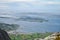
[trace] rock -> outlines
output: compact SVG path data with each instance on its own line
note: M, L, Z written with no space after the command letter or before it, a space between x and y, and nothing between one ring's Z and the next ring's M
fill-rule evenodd
M0 40L11 40L7 32L3 30L0 29Z
M43 39L48 40L60 40L60 33L56 32L58 33L55 33ZM58 35L59 35L59 36L58 37Z

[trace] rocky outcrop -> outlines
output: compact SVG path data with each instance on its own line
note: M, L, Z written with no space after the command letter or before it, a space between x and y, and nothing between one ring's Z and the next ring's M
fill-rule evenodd
M53 33L52 35L49 36L44 38L44 40L60 40L60 33L57 32L57 33ZM57 37L58 39L56 39ZM59 36L58 36L59 35ZM59 37L59 38L58 38Z
M39 38L34 39L37 40L60 40L60 32L56 32L58 33L53 33L53 34L48 36L43 39Z
M7 32L3 30L0 29L0 40L11 40Z

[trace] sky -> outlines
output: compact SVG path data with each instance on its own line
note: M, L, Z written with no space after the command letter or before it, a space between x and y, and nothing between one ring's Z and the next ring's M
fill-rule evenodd
M59 13L60 11L60 0L0 0L0 11L1 13L5 13L18 12L45 12L43 13L48 12L48 13L51 12Z

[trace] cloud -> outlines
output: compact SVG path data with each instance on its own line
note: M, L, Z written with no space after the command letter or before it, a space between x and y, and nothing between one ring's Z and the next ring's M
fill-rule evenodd
M19 17L8 15L0 15L0 18L11 18L18 19Z
M0 3L0 8L5 8L3 7L8 8L8 5L4 3Z
M8 8L8 6L4 5L0 5L0 9L3 8Z
M49 11L53 10L51 11L56 10L60 10L60 5L59 7L60 3L60 2L52 1L43 1L39 0L41 1L35 0L4 0L6 1L2 0L2 3L1 0L0 1L0 9L3 9L2 12L4 10L5 13L9 13L10 12L11 14L11 11L15 11L13 12L18 11L16 12L21 11L23 12L24 10L25 12L28 11L34 12L32 11L36 12L34 11L40 12L41 10L41 12L45 11L43 12L48 11ZM1 11L2 10L0 10L0 11ZM5 10L6 10L6 11L5 12Z
M40 4L60 4L60 2L48 1L43 2L45 1L41 2L35 2L36 5L37 3ZM34 2L33 1L33 3L34 3Z
M49 1L46 3L51 4L60 4L60 2L57 2Z
M36 0L0 0L0 2L29 2L34 1Z
M6 2L26 2L33 3L38 4L36 3L43 4L60 4L59 0L57 3L57 1L53 1L43 0L0 0L0 4L2 1L3 3Z

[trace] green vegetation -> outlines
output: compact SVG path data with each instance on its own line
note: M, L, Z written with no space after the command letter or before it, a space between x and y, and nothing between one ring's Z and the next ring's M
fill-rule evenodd
M33 40L37 38L44 38L52 34L53 33L49 33L47 32L45 33L38 33L26 34L15 34L17 35L13 34L10 34L11 39L14 40Z
M0 23L0 28L3 30L9 31L10 30L15 30L20 26L16 24L12 24Z

